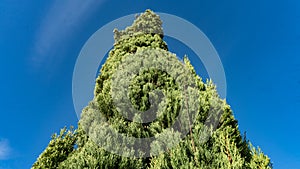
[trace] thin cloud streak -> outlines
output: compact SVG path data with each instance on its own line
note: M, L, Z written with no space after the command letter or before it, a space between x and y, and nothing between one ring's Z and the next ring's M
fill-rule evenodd
M67 38L74 33L74 29L78 28L84 20L94 12L105 0L88 0L84 1L74 0L66 0L64 1L56 0L53 4L49 11L46 15L44 20L41 23L41 25L36 34L36 38L35 43L33 48L34 54L31 59L31 60L35 66L40 66L46 63L46 61L51 64L54 59L62 59L55 57L56 58L50 57L52 58L46 57L51 53L56 50L56 48L62 45L62 43L66 42Z
M0 160L4 160L8 159L11 153L11 148L10 148L8 140L4 139L0 139Z

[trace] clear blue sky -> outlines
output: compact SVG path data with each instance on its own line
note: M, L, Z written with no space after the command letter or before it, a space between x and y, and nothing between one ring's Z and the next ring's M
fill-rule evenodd
M0 0L0 101L0 169L18 169L29 168L47 145L52 134L65 126L76 125L78 120L73 107L72 96L72 74L76 59L83 45L92 34L102 26L111 21L125 15L143 11L148 8L155 11L173 14L192 22L206 34L218 52L225 70L227 82L227 100L233 110L241 131L247 131L247 136L255 146L260 146L265 153L271 158L275 169L295 169L300 168L300 132L299 128L300 110L300 1L295 0L279 1L262 1L258 0L246 1L204 1L194 0L176 1L164 0L160 1L146 0L141 1L117 0L70 0L40 1Z

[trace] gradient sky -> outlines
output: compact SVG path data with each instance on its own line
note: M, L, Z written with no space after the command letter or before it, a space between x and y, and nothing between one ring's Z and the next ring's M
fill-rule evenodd
M83 45L94 32L107 23L122 16L143 11L148 8L158 12L169 13L183 18L194 24L206 34L218 52L223 64L227 81L227 100L233 110L241 132L247 132L247 138L256 146L260 146L264 152L271 158L275 169L295 169L300 168L300 132L299 127L300 109L300 1L295 0L279 1L263 1L258 0L246 1L226 1L222 2L214 0L206 1L193 0L178 1L164 0L160 1L146 0L141 1L117 0L70 0L40 1L0 0L0 108L0 169L21 169L29 168L47 145L52 134L65 126L76 125L78 120L72 103L72 74L77 57ZM178 49L175 42L169 41L170 48L173 52L184 53L183 48ZM202 65L195 63L195 67Z

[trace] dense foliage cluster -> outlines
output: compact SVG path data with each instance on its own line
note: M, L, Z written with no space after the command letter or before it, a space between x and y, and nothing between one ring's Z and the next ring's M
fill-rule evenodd
M229 105L219 97L214 84L209 79L205 84L196 72L186 56L183 61L179 61L175 54L169 53L167 45L163 40L162 23L158 15L147 9L143 14L139 15L131 26L122 31L115 30L115 44L101 70L96 82L94 93L94 98L82 112L78 125L78 129L68 131L64 128L58 136L54 135L48 146L34 164L32 168L70 168L74 169L89 168L197 168L210 169L214 168L235 169L255 169L272 168L269 158L258 149L254 148L240 133L237 122L234 117ZM181 108L182 99L180 87L174 78L168 72L149 67L139 72L131 81L129 88L128 97L134 108L142 112L148 110L152 104L149 99L155 89L160 89L165 97L163 104L165 109L158 108L156 113L157 119L151 122L143 123L128 120L121 115L114 104L112 93L113 74L119 71L119 67L125 59L138 56L155 57L155 52L146 52L154 50L163 53L165 57L176 60L187 67L192 76L194 85L192 89L198 94L198 102L199 109L193 118L193 125L190 126L188 134L173 147L158 155L145 158L125 157L106 151L97 140L90 138L105 138L106 146L123 146L121 145L113 145L114 140L110 136L105 126L110 125L118 132L124 135L138 138L149 137L155 137L161 133L167 133L156 140L149 148L154 154L161 151L163 147L175 141L169 136L180 135L178 131L169 129L176 119ZM140 63L136 60L130 60L131 64L127 64L129 71ZM207 119L219 121L217 126L206 125ZM177 67L171 68L175 73L182 71ZM204 132L208 136L203 136Z

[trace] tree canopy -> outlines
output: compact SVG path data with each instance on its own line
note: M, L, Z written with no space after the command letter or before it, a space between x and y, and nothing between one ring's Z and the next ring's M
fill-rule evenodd
M59 134L53 136L49 144L31 168L68 168L72 169L91 168L198 168L209 169L213 168L236 169L264 169L273 168L270 160L259 148L255 148L239 131L237 122L229 105L218 94L215 86L211 80L204 82L197 73L186 55L182 61L174 54L169 51L163 35L162 22L159 16L149 9L137 16L132 25L123 30L114 30L115 43L101 69L96 81L93 100L83 109L77 130L63 128ZM151 143L142 138L153 138Z

